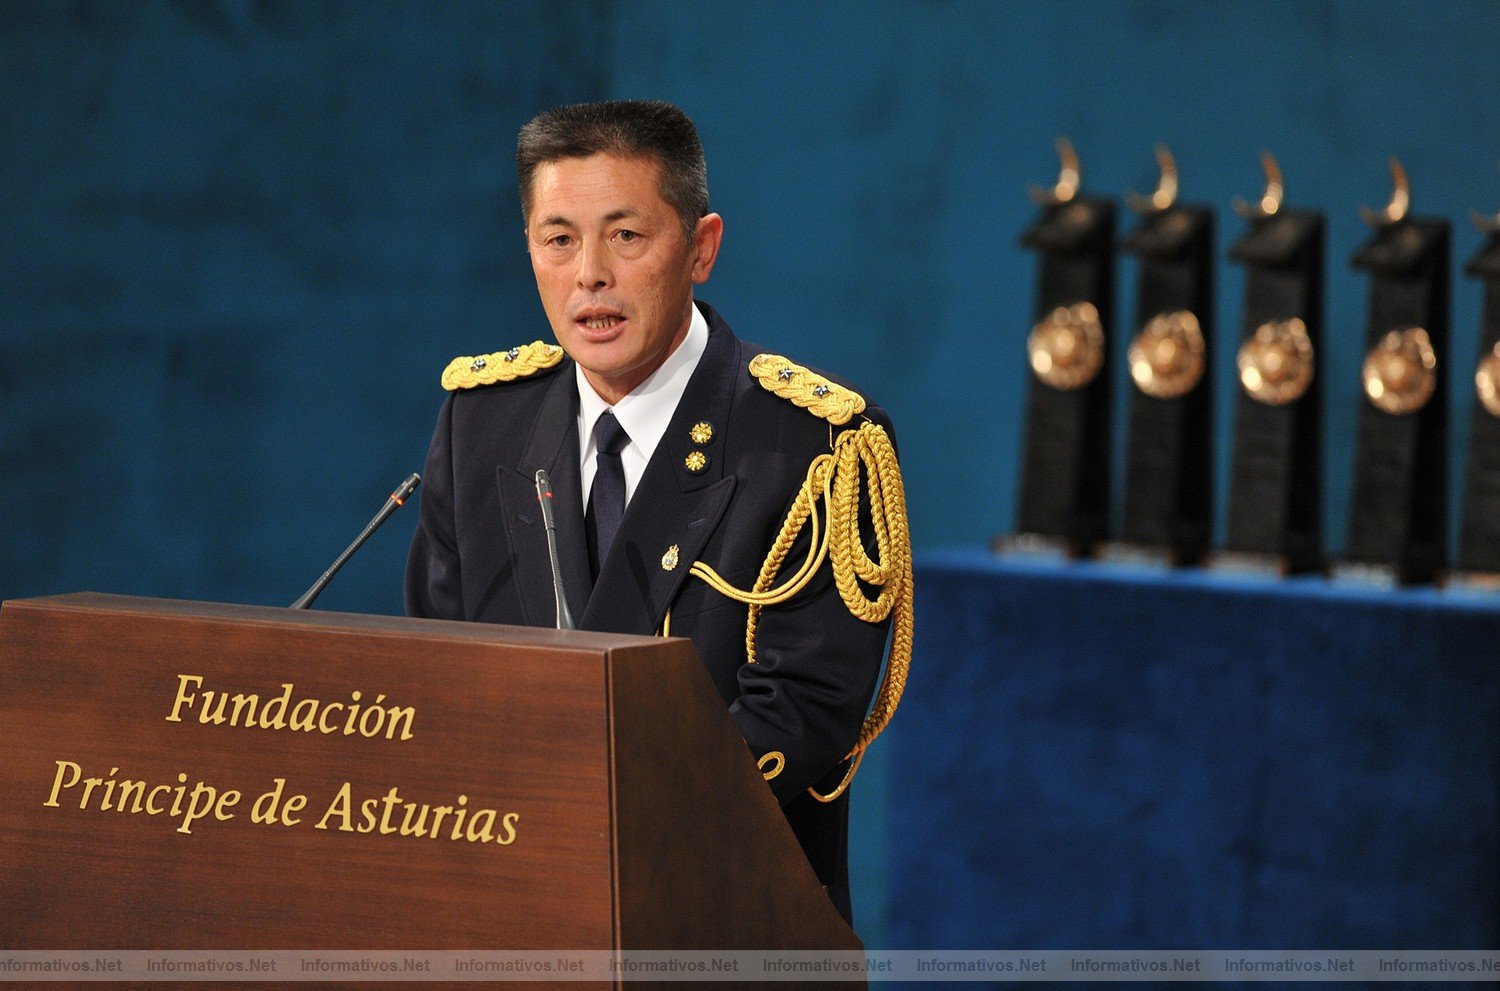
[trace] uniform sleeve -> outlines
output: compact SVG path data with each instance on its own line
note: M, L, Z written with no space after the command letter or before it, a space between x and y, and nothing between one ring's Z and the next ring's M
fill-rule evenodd
M463 610L460 563L455 529L453 495L454 490L451 437L454 397L450 394L444 402L425 463L423 484L419 496L419 521L409 551L404 580L404 600L407 614L414 617L463 619Z
M820 790L835 785L845 757L856 743L883 668L891 619L870 623L850 613L834 582L831 564L825 560L813 581L794 600L762 610L756 638L756 663L742 665L738 672L740 694L729 709L756 758L773 751L782 755L782 771L768 782L782 804L802 795L809 786L822 782ZM811 528L805 527L786 559L782 577L790 575L807 554ZM860 534L871 557L877 557L863 485ZM890 426L878 409L870 416L890 432Z

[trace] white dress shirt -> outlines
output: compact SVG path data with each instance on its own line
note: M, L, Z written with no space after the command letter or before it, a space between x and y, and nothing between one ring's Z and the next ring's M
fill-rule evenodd
M706 347L709 332L707 322L697 307L693 304L687 336L657 370L611 408L588 383L581 366L575 366L577 388L580 400L578 423L583 504L587 507L596 470L596 447L593 436L594 424L606 410L611 410L630 439L621 454L628 504L685 391L687 385Z

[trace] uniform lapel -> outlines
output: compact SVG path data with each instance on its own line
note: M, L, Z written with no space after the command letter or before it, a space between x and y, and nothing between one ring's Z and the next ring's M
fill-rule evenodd
M556 374L544 397L527 444L517 465L498 465L497 474L501 507L510 545L515 555L516 577L526 625L554 626L556 613L551 566L535 488L535 473L539 468L548 470L554 494L553 504L561 569L571 613L580 616L589 597L591 583L584 529L577 435L577 393L575 376L569 364Z
M724 515L735 487L735 477L726 471L722 453L738 371L736 340L710 311L710 334L707 346L662 439L647 466L596 583L580 626L587 629L648 635L655 632L695 560ZM689 434L698 422L709 423L715 435L706 443L694 443ZM708 460L700 471L691 470L686 459L696 451Z

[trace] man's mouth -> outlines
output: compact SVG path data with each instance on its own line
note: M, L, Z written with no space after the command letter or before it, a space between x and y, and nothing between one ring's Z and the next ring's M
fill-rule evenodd
M574 316L574 324L591 339L602 341L611 336L616 329L628 320L622 312L605 306L595 305L579 309Z

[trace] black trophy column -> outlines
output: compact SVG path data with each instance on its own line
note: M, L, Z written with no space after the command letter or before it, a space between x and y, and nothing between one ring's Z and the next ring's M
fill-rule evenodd
M1233 565L1235 557L1283 573L1316 569L1321 563L1321 523L1320 392L1315 379L1316 362L1323 356L1324 217L1319 213L1278 208L1274 213L1249 215L1250 226L1228 255L1248 268L1240 350L1237 361L1239 383L1234 427L1224 563Z
M1376 227L1374 237L1355 253L1352 264L1371 273L1366 356L1363 368L1349 536L1344 563L1336 570L1339 577L1371 578L1381 582L1418 583L1432 581L1446 562L1446 398L1444 388L1449 312L1450 227L1446 219L1408 218L1394 204L1406 201L1400 176L1397 196L1385 213L1370 218Z
M1111 548L1107 556L1118 558L1144 557L1166 563L1198 563L1208 548L1211 515L1211 380L1213 213L1208 208L1170 205L1146 213L1139 227L1125 240L1124 247L1140 257L1135 339L1128 352L1132 388L1128 416L1125 486L1121 544Z
M1479 354L1474 379L1476 394L1471 419L1465 486L1457 565L1468 579L1488 578L1487 584L1500 583L1500 233L1491 228L1489 239L1465 269L1466 274L1483 280L1484 295Z
M1048 544L1070 556L1086 555L1105 535L1108 523L1110 444L1110 386L1108 342L1113 319L1114 203L1103 198L1077 197L1065 202L1044 204L1041 216L1023 235L1020 243L1040 253L1039 275L1034 314L1035 325L1028 341L1030 375L1017 530L1016 549Z

